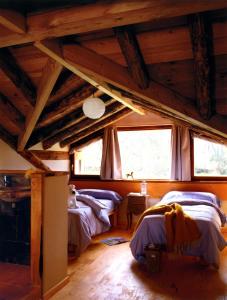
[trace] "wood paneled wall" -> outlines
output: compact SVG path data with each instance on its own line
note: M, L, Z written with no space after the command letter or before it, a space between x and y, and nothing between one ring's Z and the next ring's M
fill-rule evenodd
M203 191L215 193L221 200L227 200L227 181L217 182L213 182L209 181L205 182L188 182L166 181L148 181L148 193L153 197L158 198L162 196L169 191L175 190L198 191ZM140 192L140 181L129 181L125 180L121 181L103 181L87 180L85 181L75 180L70 183L74 183L77 189L82 188L94 188L109 189L114 190L121 194L122 196L126 196L129 192Z

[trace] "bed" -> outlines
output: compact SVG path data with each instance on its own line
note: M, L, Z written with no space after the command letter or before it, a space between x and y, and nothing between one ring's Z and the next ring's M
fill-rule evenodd
M188 215L195 220L201 235L198 241L187 247L183 251L183 255L197 256L203 259L207 264L215 266L217 269L219 266L219 253L227 244L221 233L220 227L226 223L226 217L220 208L220 201L214 194L202 192L188 192L172 191L163 196L158 205L170 205L174 203L177 203L181 205L184 213ZM131 251L136 260L140 261L144 256L144 251L147 246L152 244L155 245L166 245L165 215L160 214L152 215L145 216L135 232L130 244Z
M76 191L76 200L75 207L68 208L68 238L69 250L73 255L74 257L78 257L88 246L91 242L93 236L100 234L109 230L111 226L110 220L110 216L116 216L117 208L123 198L119 194L114 191L107 190L93 189L81 189Z

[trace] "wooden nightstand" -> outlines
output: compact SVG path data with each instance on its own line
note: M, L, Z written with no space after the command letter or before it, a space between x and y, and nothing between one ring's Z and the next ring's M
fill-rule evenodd
M143 213L147 206L147 201L149 197L149 195L142 195L139 193L129 193L127 196L128 203L127 206L127 225L128 229L131 228L132 222L132 216L133 214L138 215Z

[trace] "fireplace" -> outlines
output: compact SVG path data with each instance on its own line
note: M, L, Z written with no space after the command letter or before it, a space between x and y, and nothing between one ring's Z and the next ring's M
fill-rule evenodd
M30 208L31 202L30 197L24 197L24 198L8 200L6 201L0 199L0 261L5 262L18 264L29 265L30 263Z

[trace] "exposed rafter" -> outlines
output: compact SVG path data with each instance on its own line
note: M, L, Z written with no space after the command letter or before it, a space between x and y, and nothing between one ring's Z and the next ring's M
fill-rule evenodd
M146 89L149 85L149 76L139 45L133 30L132 26L125 26L123 27L118 27L114 29L117 38L123 54L127 63L128 68L129 72L133 79L135 83L137 83L140 88L142 89Z
M125 107L121 110L113 114L109 117L101 121L96 124L95 129L93 126L89 127L81 132L70 137L60 142L60 146L63 147L76 142L81 139L84 138L89 135L112 124L131 113L131 110Z
M27 19L28 31L24 34L10 34L0 36L0 47L4 47L14 45L27 43L49 38L58 37L97 30L105 29L118 26L161 19L196 13L202 11L206 11L224 8L227 7L226 0L221 0L209 1L211 0L195 1L188 0L182 1L156 0L132 1L129 6L128 0L106 1L103 0L93 4L84 5L51 11L28 16Z
M95 87L90 85L90 84L85 83L81 88L63 98L56 101L45 107L36 128L40 128L52 123L57 120L71 112L80 107L85 99L95 93L96 89Z
M60 84L56 90L54 86L54 89L48 101L48 103L54 102L59 100L60 99L65 97L71 93L75 91L79 88L85 84L85 81L81 78L72 73L71 73L68 78Z
M70 136L78 134L80 132L85 130L90 127L94 127L93 128L102 121L110 117L117 112L123 109L124 107L121 103L117 102L107 106L105 113L101 118L94 120L87 118L84 119L72 126L67 128L66 130L61 131L55 135L43 141L43 147L44 149L48 149L56 143L61 141L67 138L70 138Z
M50 124L42 128L36 129L33 133L28 142L27 147L29 148L41 141L42 141L55 135L62 131L86 118L86 117L80 107L74 111L61 118L61 119ZM112 102L112 100L102 100L105 102Z
M213 113L215 107L214 102L214 84L215 70L211 67L215 64L212 61L213 52L212 51L213 48L212 43L212 31L211 24L207 20L204 14L200 13L195 15L190 16L189 21L193 54L194 58L195 80L196 92L196 96L197 106L200 114L205 120L209 120Z
M177 93L168 88L167 88L160 84L153 81L150 84L149 88L142 90L132 81L127 71L121 65L117 64L106 58L78 45L67 45L63 47L64 51L64 56L68 63L85 73L90 75L91 78L97 78L98 80L106 82L128 92L149 102L160 109L164 112L171 112L178 116L182 119L194 125L213 133L227 138L227 130L225 118L211 119L207 122L201 117L192 103Z
M36 89L31 80L28 76L20 67L17 63L15 58L13 56L8 49L0 49L0 67L5 74L22 93L32 106L36 105L35 104L36 96Z
M93 133L92 133L84 138L70 145L69 153L71 153L75 150L73 149L79 149L77 148L83 147L103 137L104 131L104 129L100 129L100 130Z
M20 133L24 130L24 123L25 119L23 115L18 110L8 99L7 97L0 92L0 108L1 114L4 114L13 125L17 128Z
M24 132L20 135L18 143L18 150L20 151L24 150L24 148L34 128L47 101L55 83L59 75L62 70L62 65L51 59L49 59L43 71L43 73L40 84L38 88L36 104L33 111L31 111L30 115L27 117L26 122L26 127Z
M0 24L8 29L13 32L20 34L24 34L26 31L26 20L24 16L20 14L15 11L3 9L0 9Z
M124 97L120 95L117 91L112 91L107 84L103 81L101 81L82 72L76 67L74 66L69 62L65 60L61 53L61 49L59 44L55 41L43 41L41 42L36 42L34 45L49 56L57 61L77 75L79 76L97 88L123 104L131 109L136 112L143 115L145 113L144 112L141 108L136 105L134 105L130 99L124 99Z
M14 149L16 149L17 143L17 139L16 137L11 135L7 130L0 125L0 139L1 139L7 144Z

